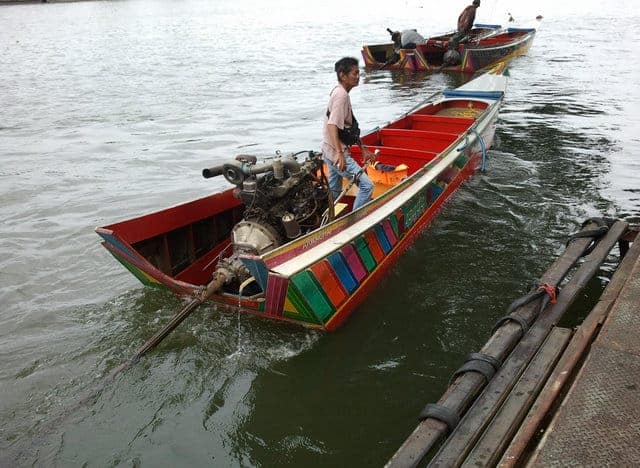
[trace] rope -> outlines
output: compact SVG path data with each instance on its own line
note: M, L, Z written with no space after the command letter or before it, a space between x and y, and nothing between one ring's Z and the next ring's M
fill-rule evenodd
M530 292L512 302L507 311L506 315L499 319L494 326L492 332L495 333L498 328L508 321L513 321L519 324L523 335L529 329L529 324L525 319L514 313L519 308L537 299L542 298L540 305L534 317L536 317L546 308L549 303L553 304L557 303L558 287L548 283L542 283L535 281L533 287ZM582 228L591 223L598 225L597 229L582 230L570 236L567 241L567 245L574 240L580 238L592 238L594 242L584 251L583 256L588 255L595 247L599 241L609 230L609 229L617 220L609 218L589 218L582 223Z
M487 151L486 146L484 140L477 130L477 128L471 128L465 137L465 140L462 146L455 149L459 152L461 152L468 148L472 144L469 140L469 134L474 134L479 142L481 147L482 156L482 160L480 170L480 172L484 172L487 170L485 169L487 158Z
M594 229L586 230L582 230L569 236L566 243L567 247L573 240L580 238L585 238L589 237L593 238L591 245L585 250L582 256L585 256L591 253L595 248L600 239L608 232L610 227L617 221L611 218L599 218L595 217L593 218L588 218L583 222L581 227L583 228L590 223L596 224L598 227Z
M477 129L474 128L472 132L475 134L479 141L481 146L482 156L482 160L480 170L483 174L486 170L485 166L486 166L487 155L486 146L484 140L480 134L478 133Z
M427 404L418 417L420 421L430 418L436 419L447 425L448 431L451 432L458 424L460 420L460 416L455 411L440 404Z
M525 334L530 326L526 319L514 313L519 308L524 306L537 299L542 298L540 305L534 317L536 317L546 308L549 303L555 304L557 301L558 288L552 284L546 283L541 283L536 281L531 291L525 295L513 301L507 310L506 315L500 318L493 327L492 333L495 333L506 321L513 321L519 324L521 328L521 337Z

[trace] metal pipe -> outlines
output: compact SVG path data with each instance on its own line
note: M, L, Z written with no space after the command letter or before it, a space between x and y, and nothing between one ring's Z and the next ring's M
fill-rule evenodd
M220 166L215 166L210 168L206 168L202 170L202 174L204 178L210 178L218 176L223 174L223 165L218 165Z
M270 162L259 165L249 166L247 170L246 166L242 168L244 173L253 175L263 173L274 169L273 162ZM280 160L283 166L291 173L296 173L300 171L300 164L296 161L290 158L281 158Z

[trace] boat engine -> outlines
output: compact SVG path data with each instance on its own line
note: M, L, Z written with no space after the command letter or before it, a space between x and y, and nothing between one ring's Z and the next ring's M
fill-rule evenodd
M301 153L279 157L259 164L256 157L251 155L241 155L221 165L203 170L203 176L207 178L223 175L227 181L235 185L234 195L243 201L245 208L243 219L232 228L233 252L231 256L220 259L213 276L220 278L219 282L226 292L238 294L243 292L241 285L252 276L240 260L240 255L261 255L317 228L321 225L322 217L329 205L329 191L327 179L322 173L323 162L321 154L305 150L306 157L302 163L296 159Z

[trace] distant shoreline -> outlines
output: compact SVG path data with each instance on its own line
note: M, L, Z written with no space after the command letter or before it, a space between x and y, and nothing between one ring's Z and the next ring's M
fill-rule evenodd
M88 1L86 0L0 0L0 6L5 5L28 4L51 3L67 3L83 1Z

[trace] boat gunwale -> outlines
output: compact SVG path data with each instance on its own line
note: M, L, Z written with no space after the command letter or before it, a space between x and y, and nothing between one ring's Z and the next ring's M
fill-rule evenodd
M451 165L462 151L454 152L461 142L481 127L484 131L484 122L492 119L497 110L502 99L475 98L466 98L461 100L488 104L479 118L453 141L449 146L427 162L403 182L392 187L387 191L358 210L307 233L293 241L297 244L302 244L306 259L316 247L325 246L329 243L336 244L327 255L346 243L350 242L388 216L399 208ZM209 200L217 194L213 194L196 200L178 204L168 208L105 226L96 228L96 232L105 240L104 244L112 254L118 253L127 261L167 286L174 285L170 288L184 294L184 290L197 288L198 285L177 279L176 277L163 272L148 260L133 246L133 242L127 240L117 230L118 225L129 224L133 221L140 221L151 215L157 215L173 209L185 209L190 205ZM271 264L270 270L288 276L318 261L306 262L290 274L284 266L292 260L286 259L274 265L273 259L293 249L300 249L289 242L259 257L267 264ZM424 107L445 102L461 101L459 97L438 99L436 94L436 99L428 100L416 106L414 110L403 114L386 125L415 114ZM314 237L321 235L324 231L332 233L306 249L304 244ZM106 239L103 234L113 237L128 249L124 250ZM336 243L338 236L345 237L345 231L348 238ZM372 133L386 127L384 126L370 132ZM434 171L435 166L441 166L439 170ZM372 218L373 212L377 212L376 216ZM155 235L167 233L163 231ZM230 188L224 192L234 190Z
M535 29L533 32L525 34L522 36L511 42L507 42L500 44L483 46L479 44L474 47L465 47L465 52L496 50L503 49L509 47L517 46L534 38L535 36Z

